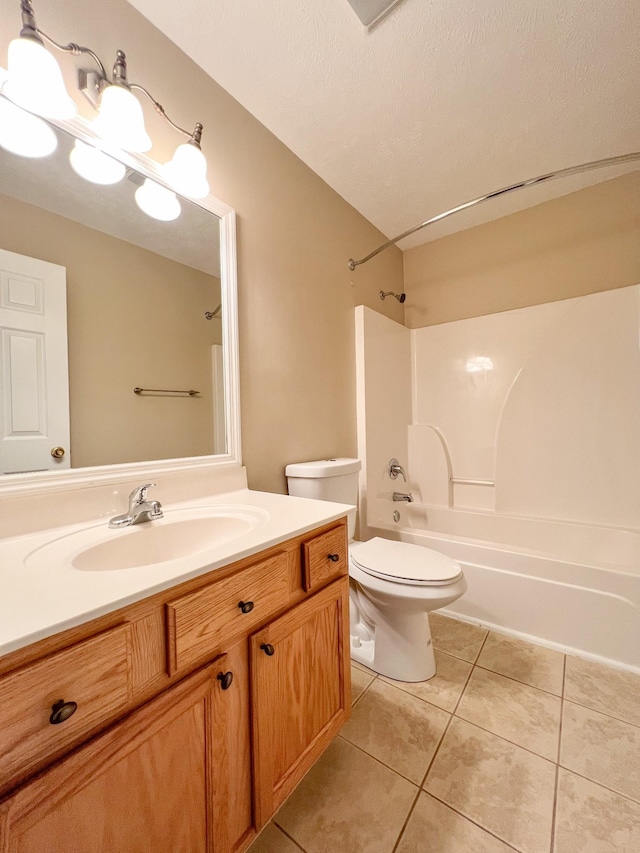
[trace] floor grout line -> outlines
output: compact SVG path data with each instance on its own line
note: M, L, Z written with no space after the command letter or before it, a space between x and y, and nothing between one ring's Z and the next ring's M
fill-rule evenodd
M558 741L558 745L556 763L559 764L562 744L562 736L564 713L564 709L565 699L564 692L566 673L566 655L565 657L563 671L561 703L560 723Z
M376 674L355 699L352 700L351 708L352 712L355 707L360 701L364 695L369 689L374 682L379 678Z
M474 721L469 720L464 717L460 716L456 713L454 713L455 718L475 727L505 742L549 763L555 765L558 763L554 758L549 758L536 752L535 751L516 742L485 727Z
M630 796L612 788L606 785L601 782L587 776L559 762L558 767L582 779L627 801L636 805L640 806L640 797L636 798Z
M431 707L449 714L454 713L450 708L446 708L441 705L437 705L435 702L417 694L409 690L404 686L408 682L398 682L387 677L383 677L378 680L383 684L393 687L401 691L407 695L419 700L430 707ZM414 682L418 684L423 682ZM468 674L465 678L468 679Z
M515 682L539 691L551 696L555 696L557 698L561 698L563 692L557 693L546 689L506 674L482 664L474 664L479 668L491 673L511 680Z
M558 791L559 781L559 775L560 765L556 763L555 771L554 792L552 811L551 838L550 845L550 853L554 853L556 832L557 818Z
M616 716L609 712L606 712L565 696L564 701L593 712L630 726L636 729L640 729L640 725L629 722L629 721Z
M364 748L353 742L341 734L340 733L337 737L363 754L375 761L383 767L395 774L420 790L420 785L396 769L390 766L380 759L365 750Z
M483 825L476 819L471 817L456 807L449 803L433 792L422 789L422 793L434 799L487 834L503 843L506 846L518 853L523 853L522 849L517 847Z
M422 792L420 788L419 788L403 824L400 831L395 843L390 853L395 853L399 845L413 813Z
M279 824L277 822L275 819L276 815L272 820L273 825L275 826L303 853L307 853L307 852L294 837Z

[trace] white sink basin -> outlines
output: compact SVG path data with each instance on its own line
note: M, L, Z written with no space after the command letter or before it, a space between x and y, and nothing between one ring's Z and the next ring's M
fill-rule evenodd
M210 506L170 510L160 519L117 530L107 528L107 521L58 538L30 553L25 560L26 567L35 567L44 563L64 564L76 570L92 572L117 571L173 562L214 550L218 546L240 538L268 521L269 513L261 508L240 506Z

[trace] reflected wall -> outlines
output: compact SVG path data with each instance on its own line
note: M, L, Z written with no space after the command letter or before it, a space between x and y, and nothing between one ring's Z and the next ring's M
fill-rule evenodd
M212 346L221 343L221 319L206 320L204 311L212 311L220 301L220 279L11 197L0 196L0 228L2 248L63 266L67 273L68 345L70 398L71 462L72 468L178 457L202 456L213 453ZM140 397L132 392L135 386L165 389L194 389L200 392L197 397Z

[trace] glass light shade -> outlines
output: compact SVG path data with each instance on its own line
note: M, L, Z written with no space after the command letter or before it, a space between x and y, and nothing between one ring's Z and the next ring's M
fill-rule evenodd
M199 147L192 143L184 143L177 148L171 160L165 165L163 170L165 179L177 192L192 198L205 198L209 193L209 186L206 179L206 173L207 165L206 160Z
M76 173L90 182L102 185L108 185L117 183L125 176L126 168L123 164L104 153L92 145L76 140L75 145L70 154L70 163Z
M107 85L101 94L99 114L93 123L94 129L104 140L124 150L134 152L146 152L151 148L152 142L145 129L142 108L138 100L129 89L122 85Z
M143 185L138 188L135 193L135 200L140 209L152 218L163 221L172 221L179 217L181 212L181 207L175 193L147 178Z
M41 119L21 109L3 97L0 97L0 146L10 152L21 156L34 158L45 157L52 153L57 148L57 138L52 129Z
M75 116L77 111L74 103L67 93L60 68L55 58L42 44L31 38L19 38L11 41L8 50L8 78L3 87L2 92L17 105L46 118L59 119L69 119Z

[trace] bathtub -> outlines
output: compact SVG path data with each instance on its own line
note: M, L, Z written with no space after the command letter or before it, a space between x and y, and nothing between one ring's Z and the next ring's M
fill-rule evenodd
M442 613L572 654L640 673L640 531L503 516L491 513L410 504L403 508L401 523L387 526L369 527L369 534L409 542L443 552L460 563L468 583L468 592Z

